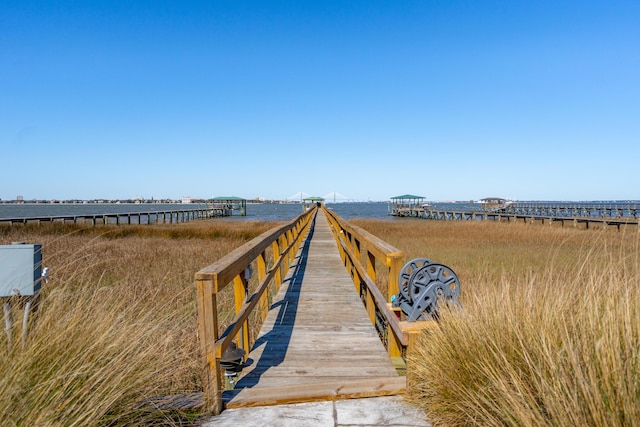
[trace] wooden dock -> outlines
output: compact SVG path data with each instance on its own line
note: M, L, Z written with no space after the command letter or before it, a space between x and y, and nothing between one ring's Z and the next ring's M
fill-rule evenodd
M481 220L489 220L511 222L516 222L521 221L525 223L530 223L539 222L543 224L559 224L564 227L566 222L576 228L580 225L587 229L594 228L605 229L611 227L616 227L618 231L622 228L632 227L640 231L640 221L636 218L622 217L618 218L596 217L573 217L546 215L515 214L504 212L470 211L451 211L431 209L424 209L420 208L393 213L395 216L419 218L433 220L456 221Z
M207 207L206 209L200 208L179 208L168 210L155 211L133 212L93 213L46 216L14 217L0 218L0 223L15 224L30 224L53 223L57 222L62 223L101 225L113 224L117 225L126 224L152 224L183 223L198 219L227 216L231 216L231 209L216 207Z
M224 391L223 396L226 408L272 405L288 403L390 395L405 393L406 378L398 375L370 320L351 278L341 260L336 242L324 213L319 210L315 223L297 254L295 261L275 298L257 339L248 356L248 364L234 390Z

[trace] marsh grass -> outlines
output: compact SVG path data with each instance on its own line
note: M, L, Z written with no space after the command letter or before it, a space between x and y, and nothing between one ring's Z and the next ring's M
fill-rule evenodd
M439 328L423 335L409 356L410 388L408 398L424 408L433 425L558 426L580 425L599 426L621 426L640 425L640 276L639 235L635 230L627 232L583 230L520 224L498 224L485 222L445 223L422 221L360 221L360 225L406 252L406 258L427 257L451 266L461 278L463 310L443 313Z
M442 313L440 327L424 336L409 357L411 377L408 398L425 409L434 425L595 425L637 425L640 418L640 258L638 232L595 231L551 226L481 222L385 221L352 221L404 251L405 261L423 256L451 266L461 278L463 312ZM151 396L202 391L196 321L194 273L276 224L217 221L199 221L186 224L88 227L57 224L0 227L0 244L21 241L43 244L44 265L50 267L51 279L43 288L37 315L24 350L19 345L21 309L15 308L14 346L9 351L5 335L0 333L0 418L4 425L187 425L198 413L162 412L140 403ZM221 294L222 329L233 316L232 286ZM386 278L380 265L378 282L384 285Z
M0 335L0 416L4 425L180 425L191 421L198 414L162 412L140 403L152 396L201 391L199 350L197 342L194 273L275 224L253 222L199 221L185 224L144 226L108 226L90 227L56 224L0 227L0 244L21 241L43 244L43 264L50 269L50 280L42 289L37 310L24 349L20 346L21 310L15 303L13 316L16 321L12 345L9 349L5 334ZM228 295L222 302L223 326L232 316L232 301Z

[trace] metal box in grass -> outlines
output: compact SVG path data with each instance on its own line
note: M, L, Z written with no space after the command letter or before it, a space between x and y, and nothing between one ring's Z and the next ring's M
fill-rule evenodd
M41 244L13 244L11 245L0 245L0 297L7 297L19 295L24 296L34 295L40 288L42 273L42 261Z

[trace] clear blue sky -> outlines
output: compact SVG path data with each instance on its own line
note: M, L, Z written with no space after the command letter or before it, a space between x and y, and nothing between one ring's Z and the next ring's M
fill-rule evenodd
M0 199L132 198L174 198L230 195L283 199L299 192L322 196L335 191L355 200L382 200L408 192L436 200L469 200L490 196L543 200L640 199L640 1L444 1L301 1L13 1L3 0L0 11Z

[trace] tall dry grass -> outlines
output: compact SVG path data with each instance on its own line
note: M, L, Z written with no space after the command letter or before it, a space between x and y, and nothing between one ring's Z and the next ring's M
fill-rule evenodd
M202 390L200 379L201 363L197 341L196 300L193 278L194 273L274 225L270 223L213 221L170 225L85 227L58 224L37 226L0 227L0 244L21 241L43 244L43 264L50 268L50 281L42 288L37 314L32 322L25 348L20 346L20 308L15 304L13 316L16 321L13 346L10 350L4 333L0 335L0 421L6 426L59 425L69 426L102 425L183 425L198 414L158 411L142 402L149 397ZM228 311L223 323L232 317L231 301L228 297Z
M357 221L361 226L405 251L407 260L416 257L427 257L451 266L461 278L463 311L443 313L439 328L423 335L409 357L410 400L423 407L434 425L555 426L640 426L640 257L638 232L580 230L552 226L479 222L453 223L410 221Z
M440 328L425 336L410 357L412 373L409 398L424 407L434 425L637 425L640 405L639 375L640 321L638 233L584 230L551 226L481 222L381 221L353 221L404 251L407 260L425 256L450 266L461 276L463 313L443 313ZM19 348L19 323L13 340L18 342L10 352L4 334L0 334L0 418L4 425L174 425L189 423L197 414L160 412L141 404L146 397L201 390L196 325L194 273L275 224L204 221L178 225L85 227L64 225L0 227L0 244L21 241L43 244L44 264L50 268L51 280L43 289L37 320L33 323L25 350ZM224 304L230 305L225 323L232 315L230 294Z

